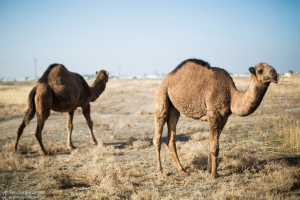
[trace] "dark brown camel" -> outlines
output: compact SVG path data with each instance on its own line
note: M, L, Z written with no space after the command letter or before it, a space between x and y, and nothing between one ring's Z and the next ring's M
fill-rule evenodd
M81 75L68 71L62 64L51 64L29 94L27 105L23 119L23 120L17 131L17 138L14 146L13 151L17 150L17 145L25 127L33 119L35 112L37 116L37 125L35 135L39 143L43 153L43 155L48 155L44 148L42 141L42 131L46 120L50 115L50 110L61 112L67 112L68 114L67 126L68 134L67 149L74 149L71 138L73 126L72 124L74 113L77 107L81 107L88 126L89 127L91 143L96 145L97 141L94 136L93 131L93 123L90 116L90 103L95 101L105 89L108 78L108 72L102 70L98 73L97 71L94 84L90 87L88 85Z
M251 81L248 89L244 94L238 91L230 75L223 69L212 67L208 63L201 60L194 59L190 59L183 62L163 79L161 83L158 87L155 94L155 134L153 140L154 147L156 152L157 166L157 171L162 170L160 158L161 138L164 124L167 122L168 128L168 135L167 144L172 154L177 166L180 175L185 177L186 173L180 163L177 154L175 141L176 127L178 121L181 113L186 116L195 119L209 122L209 132L210 136L208 162L207 169L213 178L217 178L217 159L219 151L219 137L221 132L227 121L228 117L232 114L244 117L249 115L255 111L260 104L271 82L277 83L277 74L275 69L266 63L260 63L255 66L248 69L251 73Z

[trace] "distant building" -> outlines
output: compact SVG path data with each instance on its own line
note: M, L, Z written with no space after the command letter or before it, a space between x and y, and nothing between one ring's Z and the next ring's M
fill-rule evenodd
M20 78L16 80L18 82L27 81L27 78Z
M120 79L133 79L135 77L133 76L121 76Z
M144 79L144 77L139 75L135 76L134 75L134 79Z
M13 78L2 78L2 80L0 81L7 82L13 82L17 80Z
M163 74L159 75L155 74L151 75L145 75L145 78L148 79L161 79L165 76Z
M84 75L82 76L85 80L89 80L90 79L90 75Z
M286 77L291 77L292 76L290 72L286 72L281 76Z
M36 80L39 78L37 77L29 77L28 76L27 81L31 81Z
M160 77L158 75L154 74L152 75L146 75L145 78L148 79L158 79Z
M249 77L252 75L249 73L237 74L233 74L231 73L229 74L233 77Z

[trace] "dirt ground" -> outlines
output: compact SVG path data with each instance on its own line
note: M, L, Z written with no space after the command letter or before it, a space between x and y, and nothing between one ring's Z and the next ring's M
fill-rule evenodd
M220 140L220 151L218 171L220 177L214 181L207 175L206 168L207 159L208 129L207 123L194 120L181 116L177 128L176 142L179 158L189 175L185 177L179 177L174 161L167 146L163 143L161 153L163 172L156 172L156 159L152 141L154 130L154 93L161 80L109 80L107 88L97 101L91 104L91 117L94 123L94 133L99 145L90 144L89 131L80 109L75 112L73 134L73 143L77 148L73 150L67 150L67 114L52 112L45 124L43 132L43 141L46 150L53 155L43 157L34 133L36 126L36 116L25 129L16 152L11 152L16 136L16 131L22 119L22 115L17 111L10 112L6 109L0 121L0 189L2 197L36 198L55 199L300 199L300 159L299 148L300 134L299 130L300 116L300 86L298 78L296 82L281 80L282 85L276 85L268 91L262 103L256 112L248 117L243 118L232 115L222 133ZM246 89L250 80L237 80L241 90ZM162 141L166 142L167 130L165 125ZM26 98L21 107L25 108Z

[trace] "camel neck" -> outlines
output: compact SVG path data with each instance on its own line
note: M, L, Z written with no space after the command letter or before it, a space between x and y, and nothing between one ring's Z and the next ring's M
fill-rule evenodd
M101 94L105 89L106 85L106 81L103 79L98 80L100 79L96 80L95 80L94 84L90 87L92 95L91 93L91 102L94 102Z
M241 116L247 116L254 112L257 109L261 102L266 92L269 85L270 84L259 84L255 76L251 74L251 79L249 87L246 92L243 93L237 90L237 89L234 84L231 90L231 112L236 115Z

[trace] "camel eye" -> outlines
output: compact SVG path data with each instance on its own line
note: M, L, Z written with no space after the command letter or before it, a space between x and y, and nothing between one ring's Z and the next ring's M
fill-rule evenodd
M259 72L257 73L262 74L263 73L263 69L261 69L257 71Z

